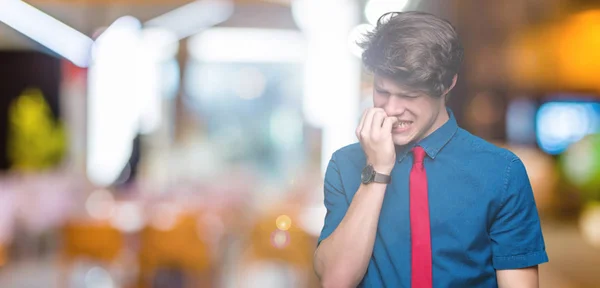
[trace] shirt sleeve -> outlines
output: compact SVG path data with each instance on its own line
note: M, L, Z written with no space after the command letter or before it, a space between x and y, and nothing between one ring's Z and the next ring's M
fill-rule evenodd
M517 158L508 165L504 185L504 193L496 216L490 228L490 236L492 243L493 265L496 270L516 269L534 266L548 261L538 213L533 193L526 170L521 160Z
M348 210L349 204L346 197L341 179L341 175L336 160L336 154L334 153L327 167L324 179L324 204L327 210L325 218L324 225L318 240L318 244L329 236L337 227L342 220Z

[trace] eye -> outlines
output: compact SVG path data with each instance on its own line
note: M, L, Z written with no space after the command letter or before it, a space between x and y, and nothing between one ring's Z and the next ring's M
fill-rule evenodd
M389 92L377 89L376 88L376 93L379 95L387 97L391 95L390 94Z
M420 95L418 94L405 94L401 96L403 98L408 100L412 100L420 97Z

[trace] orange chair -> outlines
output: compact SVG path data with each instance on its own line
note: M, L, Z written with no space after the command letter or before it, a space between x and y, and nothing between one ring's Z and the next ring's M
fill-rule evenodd
M316 245L316 239L294 224L295 214L290 213L288 214L292 220L292 225L286 231L278 229L276 223L276 219L284 213L275 213L271 212L261 217L258 221L251 229L249 243L247 243L244 259L242 259L243 266L249 267L256 263L279 263L296 269L300 274L295 276L299 279L308 287L314 287L314 283L312 265L313 256Z
M109 265L115 262L124 248L124 238L120 231L112 227L108 222L93 222L68 222L62 229L62 242L60 287L66 287L66 279L71 266L76 260L87 259Z
M116 259L124 245L124 238L120 231L106 223L91 223L68 223L63 229L63 254L64 260L69 261L85 257L104 262L111 262Z
M251 235L251 246L250 250L253 258L279 260L300 267L308 267L312 265L312 255L315 249L313 237L297 226L292 224L290 228L286 231L279 230L276 225L276 220L279 215L274 214L263 217L252 230Z
M8 259L7 260L6 249L4 245L0 243L0 267L2 267L6 264Z
M140 251L139 258L140 276L139 283L141 287L150 287L152 280L159 269L173 268L186 272L189 287L210 287L212 282L211 276L212 265L212 261L210 253L210 248L199 236L200 231L196 215L180 215L173 227L168 230L160 230L150 226L145 227L142 231L140 237Z

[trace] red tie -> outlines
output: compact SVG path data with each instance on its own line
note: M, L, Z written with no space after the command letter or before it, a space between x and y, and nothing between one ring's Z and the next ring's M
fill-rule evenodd
M417 146L412 149L414 159L412 168L410 174L410 216L411 238L411 278L412 288L432 288L432 260L429 211L427 177L423 162L425 155L424 148Z

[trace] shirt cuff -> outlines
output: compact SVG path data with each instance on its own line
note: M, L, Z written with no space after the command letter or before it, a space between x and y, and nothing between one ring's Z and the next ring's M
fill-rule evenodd
M496 270L519 269L538 265L549 261L546 251L537 251L526 254L510 256L499 256L493 258L493 265Z

